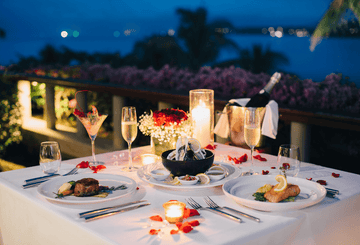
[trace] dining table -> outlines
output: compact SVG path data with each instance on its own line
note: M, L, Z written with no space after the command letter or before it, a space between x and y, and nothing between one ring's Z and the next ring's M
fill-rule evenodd
M304 208L269 211L265 211L240 204L224 193L223 186L226 182L219 186L205 185L200 188L181 188L181 186L167 186L154 184L140 176L138 172L125 172L120 169L128 164L128 150L120 150L96 155L96 159L103 162L106 168L95 173L89 168L79 169L75 176L110 176L114 179L131 178L137 187L125 195L112 199L103 198L100 202L70 203L54 200L43 195L39 190L48 182L65 177L58 176L36 187L23 189L24 180L44 175L38 166L29 167L0 173L0 244L8 245L17 244L49 244L53 245L58 244L166 244L360 244L360 175L301 161L300 171L297 177L315 184L317 180L325 180L328 188L339 190L339 194L332 197L326 196L319 202ZM176 225L152 220L149 217L158 215L164 219L163 204L171 200L177 200L187 204L187 208L191 208L186 201L190 197L204 207L208 206L203 199L208 196L220 206L226 206L258 218L260 222L232 213L241 218L242 222L237 222L204 209L198 209L199 215L190 217L183 221L197 220L200 224L188 233L169 234L171 230L177 229ZM232 179L245 181L253 177L245 174L250 167L250 158L245 162L236 164L229 158L237 158L246 154L250 156L250 150L215 142L215 163L230 164L240 174ZM123 204L144 199L151 205L88 222L79 217L79 213L94 209ZM254 158L254 168L261 176L263 172L274 177L280 173L277 167L277 156L264 153L254 153L263 157L263 162ZM141 170L146 166L140 156L151 153L151 146L132 148L133 164ZM59 173L61 175L67 172L83 161L90 161L92 156L62 161ZM150 235L150 229L161 230L157 235ZM338 164L357 164L355 163L339 162ZM333 177L333 173L340 175L336 178Z

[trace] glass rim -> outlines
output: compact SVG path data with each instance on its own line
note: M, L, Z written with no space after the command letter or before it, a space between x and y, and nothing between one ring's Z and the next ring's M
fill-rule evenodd
M284 148L295 149L299 149L299 146L294 144L282 144L282 146L281 144L279 148Z
M55 144L59 145L60 144L56 141L45 141L40 143L42 144L40 145L50 145Z

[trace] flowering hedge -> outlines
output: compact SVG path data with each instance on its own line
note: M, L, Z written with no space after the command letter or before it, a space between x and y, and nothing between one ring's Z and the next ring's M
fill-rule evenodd
M172 68L166 65L161 70L157 71L152 68L144 69L138 69L135 67L123 67L115 69L108 65L97 65L93 65L70 67L65 67L60 70L56 70L49 67L44 67L26 72L44 76L70 78L84 80L101 81L113 84L120 84L137 87L143 86L174 91L188 91L192 89L205 88L214 90L216 98L227 100L234 98L250 97L257 93L269 80L271 75L267 74L255 74L240 68L231 67L225 68L213 68L203 67L197 73L186 69L182 69ZM353 84L343 81L341 75L331 74L326 77L323 82L315 82L310 79L301 80L297 77L286 74L282 74L282 78L272 91L271 98L278 102L280 107L287 108L319 110L337 112L344 112L358 114L360 113L360 89Z

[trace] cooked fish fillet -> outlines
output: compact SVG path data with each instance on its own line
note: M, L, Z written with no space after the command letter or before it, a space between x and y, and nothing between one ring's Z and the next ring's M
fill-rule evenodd
M300 190L299 186L291 184L288 184L287 188L283 191L279 192L274 192L275 186L269 191L267 191L264 195L265 198L270 202L277 203L289 197L297 196L300 192Z

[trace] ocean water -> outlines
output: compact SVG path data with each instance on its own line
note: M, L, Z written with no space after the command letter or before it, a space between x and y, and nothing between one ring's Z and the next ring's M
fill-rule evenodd
M286 35L281 38L271 37L268 35L238 35L234 36L228 36L232 39L242 48L251 49L254 44L258 44L262 46L264 50L269 46L270 50L281 53L287 57L289 61L289 65L278 66L279 70L298 75L302 79L311 79L318 82L324 80L326 76L332 73L342 73L344 77L349 77L350 82L355 82L360 88L360 74L359 70L360 64L360 38L333 38L325 39L317 46L312 53L309 48L310 42L309 37L298 37ZM0 65L6 65L17 62L20 56L37 56L39 52L47 43L57 47L65 46L76 51L85 51L90 53L99 52L108 52L112 53L119 52L121 56L125 56L131 52L136 41L141 39L141 37L134 38L130 37L116 38L111 38L88 39L83 38L61 39L21 40L0 40ZM230 59L237 58L238 54L233 51L227 50L223 50L219 56L218 61L223 61Z

